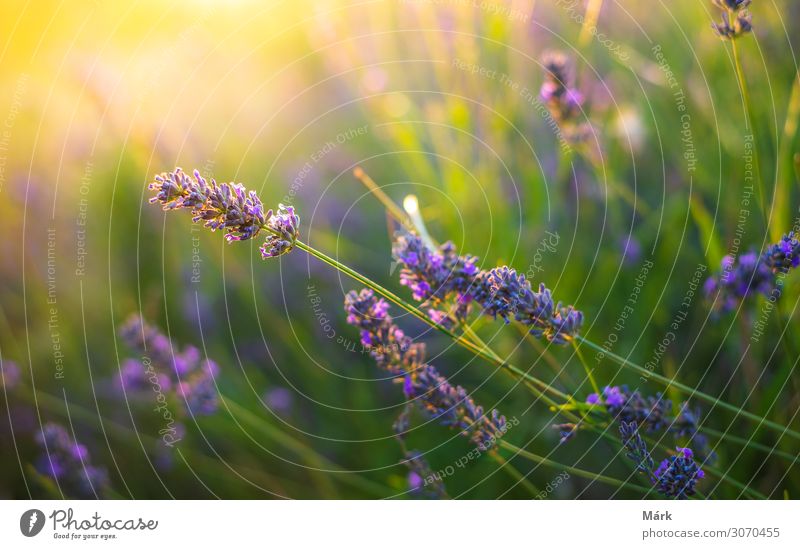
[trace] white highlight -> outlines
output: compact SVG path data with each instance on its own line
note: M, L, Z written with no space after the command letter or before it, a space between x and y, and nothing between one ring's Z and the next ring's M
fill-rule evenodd
M403 202L403 206L406 212L410 215L414 215L418 213L419 207L417 198L414 194L410 194L405 197Z
M29 533L32 532L33 528L38 521L38 512L34 511L31 512L31 513L29 525Z

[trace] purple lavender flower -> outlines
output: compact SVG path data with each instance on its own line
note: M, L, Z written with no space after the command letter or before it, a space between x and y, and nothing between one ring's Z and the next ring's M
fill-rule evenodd
M567 442L573 438L576 434L578 429L578 425L574 423L566 423L562 424L556 424L551 426L558 431L559 435L559 444L563 444Z
M265 259L279 256L289 252L292 248L299 234L299 218L295 213L293 206L286 206L279 204L278 212L268 219L267 226L275 233L269 235L260 249L263 258Z
M583 94L574 87L573 78L568 57L560 52L547 52L542 59L545 71L545 78L540 90L540 98L547 108L551 116L558 124L568 141L577 142L584 140L591 131L589 124L585 120L581 120L581 112L584 101Z
M760 256L752 250L736 258L725 256L721 263L721 271L707 279L704 285L704 292L707 298L714 300L714 310L718 313L725 313L736 309L742 301L755 294L761 294L772 299L778 299L781 295L781 285L778 280L779 275L783 276L790 270L800 266L800 243L793 231L783 237L781 241L768 247Z
M695 461L692 449L676 447L677 454L664 459L653 473L657 490L664 495L678 499L686 499L696 493L695 488L697 482L705 477L705 473Z
M526 292L530 290L530 284L522 274L518 274L514 269L505 266L480 273L478 280L478 284L475 290L475 301L481 305L485 314L491 315L495 320L499 315L507 325L520 308L520 304L524 297ZM537 305L543 310L543 314L549 315L552 310L552 300L548 303L544 299Z
M91 465L89 453L86 447L78 442L60 425L53 423L46 423L37 435L36 440L43 452L37 461L36 466L40 473L52 478L67 497L84 498L102 497L109 485L108 474L104 468Z
M18 384L21 378L21 372L17 364L13 361L5 360L0 363L0 386L4 387L4 389L8 391L14 389Z
M797 268L800 264L800 242L793 231L782 237L781 241L770 246L762 255L762 260L775 274L788 272L791 269Z
M489 449L506 431L506 419L495 410L487 415L481 406L477 405L462 386L452 386L433 366L425 364L420 368L408 374L405 381L406 398L415 399L418 406L428 417L437 419L443 425L460 430L462 434L469 436L473 443L482 449Z
M381 367L396 375L402 375L403 390L406 397L428 416L449 427L459 429L463 435L469 436L476 445L488 449L507 430L505 419L494 410L486 415L461 386L452 386L433 366L424 363L425 345L421 343L413 343L394 323L388 312L389 305L382 299L376 298L371 290L364 289L359 293L352 291L347 294L345 302L348 323L361 329L363 338L376 343L371 349L372 356ZM395 425L396 430L407 424L407 410Z
M131 358L127 358L120 364L120 375L118 379L118 387L120 391L126 394L140 392L144 392L151 389L151 383L156 382L163 391L169 391L172 386L172 381L165 373L156 373L154 377L146 371L146 367L141 361Z
M293 396L291 391L284 387L273 387L264 394L263 400L270 409L276 413L285 415L291 412L293 401Z
M429 310L429 314L434 321L449 328L465 319L469 312L475 280L480 270L476 267L477 258L470 256L459 256L452 242L446 242L434 250L429 249L419 236L409 233L398 233L393 244L393 256L402 267L400 274L400 282L411 289L413 298L418 301L428 302L435 307Z
M187 412L196 415L211 415L216 412L219 405L219 397L214 379L218 372L218 366L211 360L206 360L198 371L179 383L177 391L178 397L182 398Z
M127 391L140 391L151 392L156 384L161 392L175 394L187 410L197 415L209 415L215 412L218 406L218 395L214 379L220 369L212 359L203 360L199 349L189 344L181 350L156 328L145 323L138 315L133 315L119 329L120 337L132 348L143 354L148 360L127 359L122 363L120 373L120 384Z
M622 423L633 423L645 427L649 433L663 429L670 421L671 401L664 399L661 393L645 398L637 391L630 392L627 386L608 386L604 387L602 396L595 393L590 394L585 401L589 404L604 404L609 415Z
M583 313L570 306L565 307L560 303L554 304L550 290L540 283L538 292L534 292L525 276L505 266L480 273L474 296L476 303L480 304L484 312L495 317L500 316L508 323L512 315L514 319L527 327L532 335L545 338L555 344L565 344L578 333L583 322Z
M712 27L716 34L722 39L732 40L752 30L752 18L747 8L751 5L751 0L712 0L713 4L722 10L722 23L712 23Z
M406 457L404 464L408 467L409 471L407 478L409 489L415 496L427 499L447 499L448 497L444 484L432 470L427 461L419 451L414 450L406 453Z
M717 458L716 454L709 446L707 437L699 432L699 427L701 420L701 411L699 407L692 408L688 402L682 402L677 416L670 422L670 430L676 439L684 437L688 439L694 445L695 451L703 462L708 463L713 463Z
M623 257L623 262L627 265L632 265L637 263L641 259L642 251L641 245L637 239L632 235L628 235L620 240L620 247Z
M377 298L371 290L363 288L359 294L354 291L349 292L345 298L345 309L347 313L347 322L360 328L361 341L364 347L376 361L378 365L393 374L399 375L416 368L424 361L424 345L415 343L398 327L394 323L388 313L389 304L381 298Z
M226 238L229 242L247 240L255 237L262 229L271 232L260 249L263 258L277 257L291 250L299 235L299 218L291 206L279 205L278 213L273 216L272 210L266 210L255 191L247 191L241 183L217 183L213 178L209 183L196 169L191 178L180 169L176 168L173 172L163 173L155 177L154 182L149 185L149 189L156 191L156 195L150 199L150 203L160 203L165 211L182 208L191 210L194 222L201 222L213 231L219 229L226 232Z
M400 276L402 284L411 288L414 299L429 302L435 306L428 311L429 316L435 323L451 328L466 319L474 302L480 305L484 313L509 323L512 319L528 327L531 334L537 337L543 337L556 344L564 344L577 334L583 322L583 314L571 306L564 307L561 303L555 304L549 290L541 283L538 292L534 292L525 276L506 266L480 272L476 265L477 259L471 256L458 256L452 243L443 244L435 252L427 248L420 237L407 233L398 233L393 248L393 256L403 266Z
M637 472L647 475L654 482L653 472L654 462L646 444L639 433L638 425L634 422L628 422L622 421L619 428L622 440L623 446L626 451L626 456L635 463Z

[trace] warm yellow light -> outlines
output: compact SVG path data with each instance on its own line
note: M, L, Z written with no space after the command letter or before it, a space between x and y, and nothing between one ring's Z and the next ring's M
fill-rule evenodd
M403 203L403 206L406 212L410 215L415 215L418 211L419 207L418 206L418 201L416 196L412 194L405 196Z

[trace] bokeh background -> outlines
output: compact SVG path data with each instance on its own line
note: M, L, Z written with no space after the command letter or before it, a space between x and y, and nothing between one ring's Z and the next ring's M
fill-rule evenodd
M797 66L800 6L789 1L753 1L753 34L738 41L755 108L754 131L748 130L730 48L709 28L719 14L710 1L324 1L26 2L10 0L0 10L0 357L20 367L18 387L2 391L0 498L69 497L37 470L36 434L47 421L65 425L110 474L105 498L364 498L407 497L407 472L391 426L403 403L402 394L358 348L358 333L344 321L343 295L358 284L299 251L273 261L261 261L256 244L226 245L220 235L193 227L188 215L168 215L147 203L152 176L178 166L256 189L266 204L292 203L300 214L303 240L405 296L390 258L393 226L382 204L351 172L359 165L398 203L413 192L431 235L479 257L483 268L509 263L587 314L583 335L601 344L606 339L647 260L655 264L613 351L645 364L667 332L699 264L714 272L736 239L759 250L790 229L800 207L793 157L797 143L790 107ZM657 365L659 372L795 429L800 428L796 360L798 283L789 274L780 312L787 331L770 322L762 338L743 354L761 304L716 319L698 291L683 325ZM118 326L136 312L179 345L193 344L219 364L218 391L233 404L208 417L187 418L178 452L159 447L159 422L151 404L123 396L114 389L124 358L138 356L117 335ZM428 343L430 360L454 382L474 390L476 400L521 421L507 436L515 444L565 464L624 478L630 473L618 449L587 432L560 446L557 414L510 378L397 312L404 329ZM566 156L537 99L547 50L561 50L571 58L595 161ZM495 349L582 401L590 390L573 349L531 345L515 330L487 320L475 325ZM774 498L798 496L800 474L792 459L723 442L716 447L720 469ZM498 461L483 457L445 479L451 497L532 497ZM561 470L505 455L537 487L554 484L553 498L642 496L576 477L554 483ZM431 422L410 435L437 470L470 451L467 440ZM750 134L754 134L769 205L768 229L755 207L737 237ZM723 411L704 406L709 425L795 457L798 445ZM638 377L605 360L595 370L600 384L639 384ZM714 481L705 487L708 497L741 498L741 489ZM541 249L547 234L557 234L557 246ZM663 389L651 381L641 388L650 394Z

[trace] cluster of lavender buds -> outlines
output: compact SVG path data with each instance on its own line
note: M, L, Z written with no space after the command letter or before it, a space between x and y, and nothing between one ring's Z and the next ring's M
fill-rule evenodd
M172 172L166 172L156 176L154 182L149 185L149 189L156 191L156 195L150 199L150 203L161 203L163 210L190 209L194 222L200 222L212 230L224 230L228 241L241 241L256 237L262 229L270 232L260 249L263 258L277 257L291 251L299 235L299 218L291 206L280 205L277 213L265 209L255 191L247 191L241 183L217 183L213 178L209 183L196 169L191 177L183 172L181 168L177 168Z
M362 289L360 293L351 290L345 297L345 310L347 314L347 322L360 328L360 340L365 349L369 350L370 354L380 367L385 369L394 375L401 376L410 371L417 369L424 360L425 346L414 342L393 322L392 317L388 314L389 304L381 298L377 298L370 289Z
M622 423L634 423L639 426L644 427L647 432L653 432L661 430L669 424L672 405L670 400L663 398L662 394L658 392L655 396L643 397L639 391L629 391L628 386L607 386L603 388L602 395L591 393L586 400L586 404L603 404L608 414Z
M364 289L359 293L352 291L345 296L345 308L348 323L361 328L361 339L379 365L402 380L404 393L407 399L426 415L449 427L456 428L482 449L489 449L507 430L505 418L494 410L488 414L459 386L453 386L432 366L424 363L425 345L421 343L414 343L394 323L392 317L388 314L389 306L384 300L375 296L371 290ZM401 415L395 425L395 431L401 433L407 430L407 411Z
M751 3L751 0L712 0L713 4L722 10L722 23L712 23L712 27L716 34L722 39L732 40L752 30L752 17L747 9Z
M2 387L6 390L13 390L18 384L21 377L21 372L17 364L12 361L3 361L0 364L0 387Z
M103 468L92 466L86 446L77 442L62 426L54 423L47 423L42 428L41 432L37 434L36 441L43 453L36 462L36 467L39 472L54 480L62 493L67 497L84 498L102 498L109 484L107 471Z
M478 304L486 315L503 318L508 324L512 319L526 326L534 337L543 337L556 344L565 344L577 334L583 322L583 314L573 307L554 302L550 291L541 283L538 291L534 291L525 276L506 266L482 272L476 265L477 258L470 256L459 256L451 242L442 245L435 251L429 249L420 237L407 233L397 234L392 253L402 267L400 275L401 283L411 289L414 299L431 303L434 307L427 312L431 318L449 328L465 320L473 303Z
M474 297L475 301L481 305L485 313L496 317L500 316L508 323L511 317L527 327L532 335L539 338L543 337L552 343L561 345L565 344L578 333L583 323L583 313L572 306L563 306L561 302L555 304L549 289L540 283L538 291L534 291L524 276L505 266L480 273Z
M393 256L402 267L400 274L400 282L411 289L413 298L418 301L429 302L432 306L428 312L432 320L449 328L459 322L463 322L469 313L475 280L479 272L475 257L458 255L453 242L446 242L434 250L429 249L419 236L409 233L398 233L393 244Z
M628 422L622 421L619 428L622 440L623 446L626 452L626 456L635 463L637 471L650 477L654 467L654 463L646 444L639 433L638 425L634 422Z
M584 140L591 130L587 121L581 119L581 112L584 101L583 94L574 87L573 77L567 56L560 52L547 52L542 61L545 71L545 79L540 89L540 98L569 141L576 142Z
M772 299L778 299L782 293L778 277L784 275L790 270L800 266L800 242L793 231L783 237L781 241L768 247L760 256L753 251L747 252L736 258L729 255L723 258L720 272L708 278L703 286L707 299L714 299L714 310L718 313L726 313L736 309L743 300L755 294L761 294Z
M406 453L405 465L410 469L407 478L408 486L413 495L425 499L446 499L449 497L447 493L443 482L435 475L427 461L419 451L410 451Z
M621 439L628 458L634 462L638 472L646 475L659 493L665 496L677 499L685 499L696 494L695 487L698 481L704 478L705 474L694 459L694 455L691 449L678 447L676 455L672 455L662 461L658 467L654 469L654 462L646 444L639 433L638 427L635 422L622 422L620 426Z
M676 439L689 438L705 461L711 462L717 457L709 447L707 438L698 432L701 415L700 409L691 407L688 402L681 403L678 415L672 415L672 402L659 393L653 396L643 397L639 391L630 391L626 385L620 386L607 386L603 388L602 394L592 393L586 399L587 404L597 405L602 404L613 419L619 421L621 425L632 424L648 433L652 433L665 430L671 433Z
M134 315L120 327L119 334L128 346L142 354L142 359L127 359L120 365L119 388L126 394L138 395L150 393L155 393L157 398L162 394L173 393L184 406L187 412L198 415L211 415L218 409L218 395L214 380L220 368L212 359L203 359L200 352L196 347L188 345L180 349L171 342L169 338L157 329L144 322L138 315Z
M453 386L432 365L424 364L419 368L407 373L404 379L403 390L407 399L414 402L428 417L436 419L442 424L468 434L474 444L483 450L490 449L494 444L507 430L506 419L495 410L487 415L481 406L476 404L463 387Z
M676 447L677 454L664 459L653 473L657 490L664 495L678 499L686 499L695 494L695 486L698 481L704 478L705 473L695 461L692 449Z

